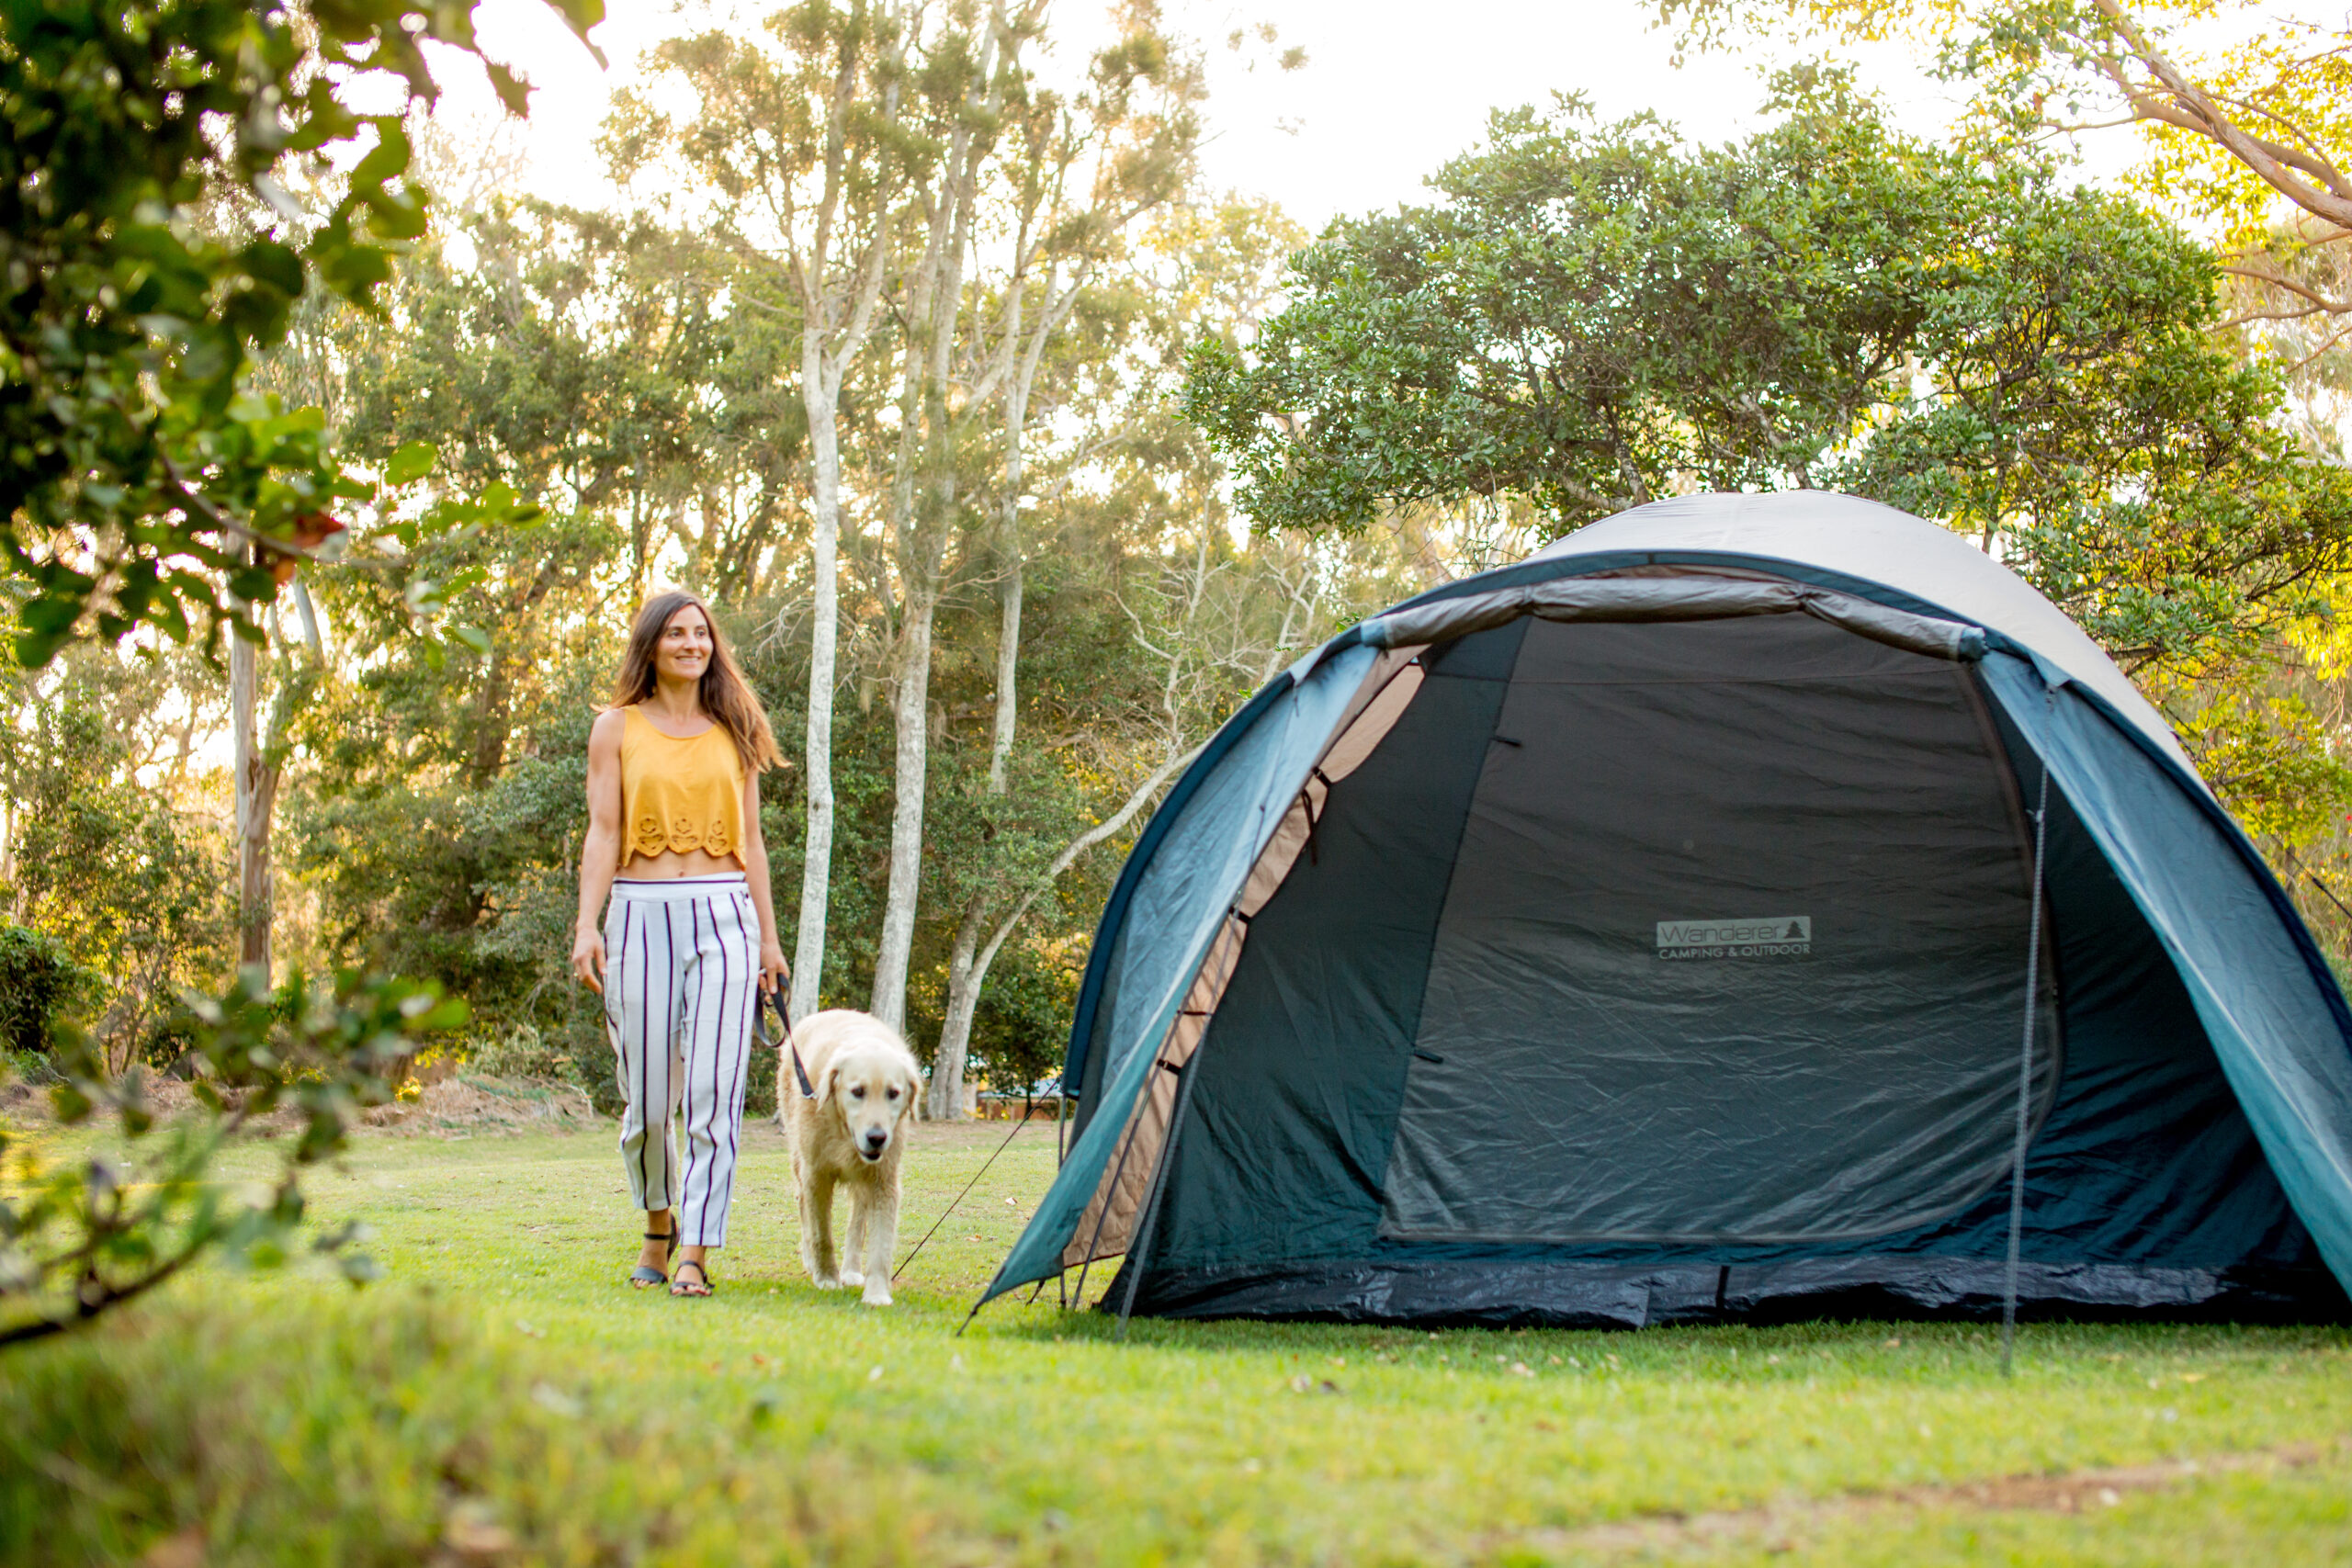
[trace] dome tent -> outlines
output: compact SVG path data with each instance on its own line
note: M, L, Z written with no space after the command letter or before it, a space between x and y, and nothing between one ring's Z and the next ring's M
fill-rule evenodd
M1937 525L1855 498L1805 492L1669 500L1589 526L1520 564L1442 587L1346 631L1275 679L1227 724L1170 792L1126 863L1098 929L1066 1064L1080 1106L1060 1174L983 1297L1124 1255L1104 1304L1142 1314L1623 1325L1836 1314L1986 1313L2003 1299L2018 1124L2026 1128L2018 1298L2030 1309L2339 1316L2352 1273L2352 1014L2293 908L2153 710L2081 630L2007 570ZM2043 920L2036 920L2034 807L2048 800Z

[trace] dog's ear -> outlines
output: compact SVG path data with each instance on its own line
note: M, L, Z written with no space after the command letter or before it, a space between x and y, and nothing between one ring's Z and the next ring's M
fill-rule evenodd
M841 1068L837 1060L827 1064L819 1076L817 1083L817 1103L821 1106L832 1102Z
M904 1114L908 1120L923 1121L923 1096L924 1085L919 1075L910 1075L905 1080L906 1108Z

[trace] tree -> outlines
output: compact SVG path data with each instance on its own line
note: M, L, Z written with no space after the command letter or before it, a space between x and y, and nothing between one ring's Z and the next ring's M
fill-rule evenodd
M1981 125L2003 137L2064 135L2129 125L2143 130L2150 152L2135 183L2192 221L2216 223L2228 275L2256 286L2244 320L2321 320L2332 343L2352 329L2352 296L2335 265L2313 276L2312 255L2340 256L2352 230L2352 29L2256 7L2250 0L1659 0L1659 15L1698 43L1725 43L1758 27L1791 22L1849 39L1908 36L1950 77L1976 84Z
M1117 255L1148 218L1187 191L1198 137L1199 68L1159 28L1156 12L1141 6L1120 15L1121 35L1093 59L1088 90L1068 99L1042 90L1020 51L1044 31L1046 7L1038 3L1009 16L1001 6L972 42L936 41L936 55L973 61L961 107L941 99L943 161L926 195L926 247L908 283L909 302L891 496L899 599L892 688L896 726L890 877L871 1005L878 1017L901 1020L920 897L928 780L933 623L944 596L949 547L970 525L995 534L1001 589L991 776L1001 777L1016 707L1020 591L1017 520L1024 494L1029 405L1040 360L1101 267ZM1000 408L1004 440L994 464L986 434ZM995 493L999 526L989 530L985 497ZM1037 288L1036 317L1024 315Z
M857 1L807 0L768 18L776 48L719 31L667 42L650 62L697 94L696 116L678 125L638 95L622 95L605 144L616 173L626 176L673 159L720 198L719 236L739 260L738 295L746 307L793 320L797 333L798 391L810 445L810 644L804 752L805 840L790 1008L803 1017L819 1007L830 902L835 816L832 754L839 621L839 546L842 511L841 409L844 383L871 340L899 221L908 140L899 131L910 17L904 7Z
M131 1066L184 987L209 985L233 964L230 904L222 897L226 854L217 827L190 809L186 790L141 785L141 765L161 773L156 722L185 689L161 660L126 659L108 648L71 649L46 672L16 676L0 734L0 791L13 821L7 918L56 941L100 983L89 1032L107 1067L117 1074Z
M283 339L295 301L313 287L364 304L390 274L395 249L424 231L425 193L403 178L411 151L401 111L357 114L338 93L353 72L388 73L415 103L435 96L425 40L475 53L470 6L368 0L304 12L232 0L9 6L0 16L0 264L17 280L0 306L0 545L30 590L19 604L18 661L40 666L78 637L113 641L145 625L178 638L232 621L255 633L252 609L278 592L269 561L311 553L326 509L368 493L326 450L317 412L289 413L249 388L254 357ZM293 206L277 176L294 160L355 152L340 195L317 223ZM243 231L224 237L192 220L200 208L225 203L249 215ZM518 114L528 91L520 77L492 62L492 81ZM597 19L596 0L558 0L576 29Z
M1057 299L1047 265L1039 321L1023 341L1017 272L999 354L1020 358L1005 386L1003 502L993 548L999 610L985 779L952 766L936 826L956 843L928 881L952 931L926 1111L936 1119L960 1115L964 1074L993 965L1042 898L1068 894L1062 879L1099 846L1118 841L1238 700L1303 644L1325 634L1327 615L1225 617L1215 611L1236 598L1294 606L1314 576L1285 577L1278 549L1244 561L1200 552L1229 523L1214 457L1171 414L1184 345L1248 330L1284 255L1303 236L1273 209L1230 202L1159 206L1116 254L1071 258L1069 285ZM1060 525L1043 537L1050 622L1028 665L1020 649L1029 567L1023 511ZM1038 452L1033 479L1026 423L1033 407L1068 434ZM1043 727L1044 744L1022 741L1023 708ZM1082 606L1103 617L1081 636ZM1076 324L1058 338L1051 330L1066 315ZM1114 779L1125 795L1104 797L1102 784Z
M1566 528L1679 490L1830 486L1880 497L1950 522L1996 547L2150 682L2209 674L2325 608L2321 590L2352 548L2352 487L2279 434L2277 382L2217 345L2213 264L2191 241L2120 198L2060 188L2049 170L2016 162L1995 167L1894 135L1841 78L1807 73L1782 79L1780 124L1733 148L1687 151L1654 121L1596 127L1579 106L1498 116L1490 145L1444 167L1435 206L1339 226L1297 259L1295 299L1248 352L1205 344L1194 359L1187 406L1239 466L1245 507L1261 526L1356 531L1386 508L1518 493Z

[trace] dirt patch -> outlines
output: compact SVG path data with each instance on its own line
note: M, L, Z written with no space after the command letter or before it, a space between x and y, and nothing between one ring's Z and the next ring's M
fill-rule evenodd
M1541 1531L1513 1540L1548 1553L1599 1555L1654 1555L1734 1546L1759 1546L1769 1551L1790 1551L1821 1525L1894 1509L1939 1509L2092 1513L2120 1505L2129 1495L2169 1489L2207 1476L2236 1472L2298 1469L2352 1454L2352 1437L2326 1448L2306 1445L2136 1466L2034 1475L2017 1475L1950 1484L1862 1492L1818 1500L1791 1500L1758 1508L1684 1515L1658 1515L1567 1530Z
M574 1086L558 1081L504 1079L465 1074L424 1086L415 1100L371 1109L363 1115L364 1127L400 1135L454 1136L491 1132L515 1134L537 1131L575 1132L590 1128L599 1120L586 1094Z
M586 1095L573 1085L558 1081L501 1078L471 1074L442 1075L427 1070L435 1080L421 1085L415 1098L364 1111L356 1131L361 1134L467 1136L483 1133L519 1134L535 1131L571 1132L590 1128L598 1119ZM53 1121L48 1089L14 1079L0 1088L0 1112L24 1123ZM159 1074L147 1078L146 1094L158 1122L168 1122L197 1108L191 1085ZM271 1137L298 1130L303 1122L299 1110L285 1106L249 1123L248 1135Z

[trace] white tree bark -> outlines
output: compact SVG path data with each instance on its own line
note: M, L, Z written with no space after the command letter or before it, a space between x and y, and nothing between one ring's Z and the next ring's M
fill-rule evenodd
M808 415L813 465L811 646L804 749L806 819L803 863L789 1005L794 1017L808 1017L819 1009L829 900L835 807L831 764L833 695L836 678L838 626L838 550L840 468L837 422L838 359L834 377L827 377L821 343L814 327L804 332L802 380L804 406Z
M1018 511L1023 496L1025 429L1030 397L1046 346L1074 301L1082 278L1074 280L1067 295L1056 297L1057 266L1048 266L1043 292L1046 304L1025 344L1022 338L1026 280L1016 279L1007 295L1004 344L1008 355L1018 349L1019 358L1005 387L1005 491L1000 531L1003 575L996 676L996 705L987 792L1001 798L1008 789L1007 766L1017 728L1017 679L1024 568ZM1027 898L981 953L978 950L987 906L987 894L976 892L961 918L951 947L946 1008L933 1061L925 1114L935 1120L953 1120L961 1115L964 1074L977 1007L992 958L1031 902Z
M831 763L834 694L837 682L841 469L838 412L842 378L870 336L883 286L893 233L886 175L881 197L869 209L867 228L844 265L837 254L838 233L848 218L847 130L860 85L854 60L844 59L829 107L823 187L807 235L796 235L790 262L802 302L801 392L811 444L811 640L804 747L805 835L789 1002L793 1017L807 1018L820 1007L836 810ZM895 125L900 96L895 68L880 96L882 122Z
M269 820L274 806L276 770L265 765L258 732L258 650L254 644L232 635L230 651L234 833L238 854L238 918L241 965L258 965L266 976L271 970L271 882L269 854Z
M965 259L971 254L982 164L990 147L981 130L992 122L1002 99L998 49L1010 41L998 16L980 39L975 79L948 141L932 209L932 223L909 314L916 328L908 345L899 464L894 491L902 605L894 676L894 807L886 899L868 1010L894 1029L904 1030L906 987L919 905L928 765L928 682L944 551L952 530L956 490L955 416L947 395L962 307ZM923 469L919 495L916 463Z

